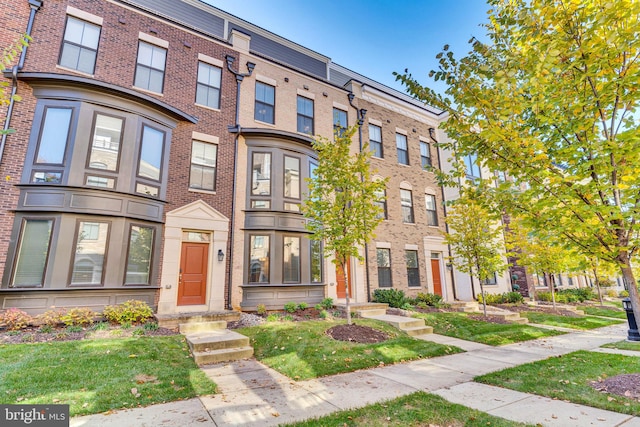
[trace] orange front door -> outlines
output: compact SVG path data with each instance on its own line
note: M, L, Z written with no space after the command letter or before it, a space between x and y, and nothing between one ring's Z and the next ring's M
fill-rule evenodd
M434 294L438 295L443 296L442 289L441 275L440 268L440 259L431 259L432 275L434 286Z
M180 269L178 288L178 305L191 305L204 304L206 300L206 291L208 251L209 243L198 243L182 242Z
M337 290L337 298L346 298L346 280L343 268L337 264L336 268ZM350 277L350 264L351 263L347 262L347 277ZM349 297L352 298L353 294L352 290L353 288L350 282L349 291Z

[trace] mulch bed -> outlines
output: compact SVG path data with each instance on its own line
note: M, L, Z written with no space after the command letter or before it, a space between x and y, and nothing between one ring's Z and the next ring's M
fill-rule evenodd
M348 325L338 325L331 328L326 331L327 335L336 340L360 343L379 343L387 340L388 336L383 332L373 328L355 324Z
M594 389L603 393L613 394L633 399L640 400L640 374L636 373L637 374L623 374L599 380L600 381L592 381L590 384Z
M130 328L124 329L118 326L109 326L109 329L99 330L93 330L90 328L85 328L81 331L77 332L69 332L63 327L53 329L52 332L43 332L38 328L28 328L17 331L0 331L0 344L11 344L38 343L60 341L73 341L87 339L114 338L125 338L134 336L134 331L139 330L135 328ZM163 328L159 328L155 330L144 330L144 336L159 336L174 335L179 333L171 329Z

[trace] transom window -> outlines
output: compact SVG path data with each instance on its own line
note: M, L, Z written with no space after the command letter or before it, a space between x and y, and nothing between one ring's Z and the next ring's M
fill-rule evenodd
M404 223L415 223L414 216L412 198L412 193L410 190L402 189L400 191L401 200L402 216Z
M203 62L198 62L198 70L196 94L196 103L205 106L216 109L220 109L220 96L221 78L222 70L219 68Z
M217 145L193 140L192 145L190 180L189 188L215 191L216 187L216 174L217 152Z
M398 159L398 163L402 164L409 165L408 149L407 142L407 136L402 134L396 133L396 142Z
M139 41L139 44L134 86L143 89L162 94L163 90L164 76L167 50L161 47L141 41Z
M310 99L301 96L297 96L297 131L303 133L310 134L314 134L314 101Z
M421 164L423 168L431 167L432 166L432 162L430 150L430 144L426 142L422 141L420 141L420 142Z
M386 248L377 248L377 260L378 282L378 287L392 287L391 266L390 249Z
M68 68L90 74L94 73L101 28L100 26L78 19L74 17L68 16L58 65Z
M369 140L370 148L372 152L372 155L376 157L383 158L383 152L382 137L381 128L378 126L370 124L369 127Z
M256 82L256 93L254 117L255 120L271 124L275 124L275 117L274 113L275 105L275 87L261 82Z
M416 250L405 250L405 255L407 271L408 286L420 286L420 277L419 270L418 255Z
M431 226L437 226L438 224L437 208L435 196L430 194L425 194L425 201L427 217L427 224Z

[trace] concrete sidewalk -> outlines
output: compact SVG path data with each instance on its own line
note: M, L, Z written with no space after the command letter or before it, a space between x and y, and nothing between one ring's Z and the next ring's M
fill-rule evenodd
M270 426L302 420L401 396L420 390L435 393L451 401L511 420L547 426L564 426L640 427L640 418L471 382L474 376L579 350L594 350L603 344L626 339L627 326L623 324L586 332L574 332L569 334L499 347L493 347L432 334L418 337L427 340L461 347L468 352L388 366L305 381L293 381L253 359L204 367L204 372L219 385L219 394L142 408L73 418L70 426L139 427L164 426Z

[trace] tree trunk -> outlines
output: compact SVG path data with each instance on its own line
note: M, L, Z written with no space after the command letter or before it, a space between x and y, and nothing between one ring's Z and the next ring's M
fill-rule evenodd
M549 282L548 288L550 289L552 300L553 309L556 310L556 305L554 287L553 277L552 275L547 273L543 273L545 279L548 278L548 284Z
M624 282L628 290L633 312L636 322L640 321L640 299L637 286L630 263L628 253L624 252L619 256L619 261L623 264L622 269L623 276Z
M341 257L340 262L341 266L345 279L345 305L347 320L347 325L352 325L350 306L350 278L346 266L346 262L347 262L345 257Z
M594 278L596 285L597 290L600 303L601 306L603 306L603 301L602 294L599 281L599 277L597 271L597 267L593 269L594 274Z
M481 280L480 277L478 278L480 287L483 305L483 312L485 317L487 316L486 301L486 296L484 290L484 288L482 278ZM479 266L476 266L478 274L480 271L480 270Z

